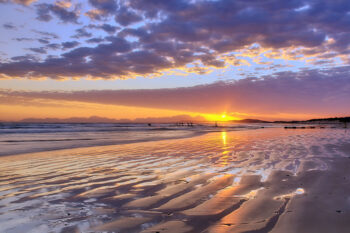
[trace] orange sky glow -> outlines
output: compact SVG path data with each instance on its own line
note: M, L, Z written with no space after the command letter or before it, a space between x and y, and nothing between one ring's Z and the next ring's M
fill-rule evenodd
M29 118L54 118L63 119L75 117L84 118L88 118L94 116L113 119L126 119L133 120L139 118L156 118L171 117L183 115L194 117L199 116L208 121L228 121L245 119L250 118L257 118L266 120L287 119L310 119L308 118L318 117L314 115L296 114L268 114L252 115L241 113L229 113L225 111L219 112L217 114L202 112L194 112L168 109L152 108L126 106L105 104L90 103L75 101L47 100L34 99L22 101L12 102L8 104L4 103L0 103L0 120L5 121L20 121Z

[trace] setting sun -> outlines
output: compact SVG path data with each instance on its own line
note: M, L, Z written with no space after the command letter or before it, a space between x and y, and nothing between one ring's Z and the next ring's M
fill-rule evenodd
M204 117L209 121L228 121L237 120L241 120L241 118L233 116L228 115L225 113L220 115L212 114L203 114Z

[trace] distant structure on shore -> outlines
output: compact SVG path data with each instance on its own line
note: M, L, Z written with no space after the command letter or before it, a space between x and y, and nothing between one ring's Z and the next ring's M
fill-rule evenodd
M184 126L193 127L194 126L193 122L189 122L185 123L183 122L180 122L176 123L176 126Z

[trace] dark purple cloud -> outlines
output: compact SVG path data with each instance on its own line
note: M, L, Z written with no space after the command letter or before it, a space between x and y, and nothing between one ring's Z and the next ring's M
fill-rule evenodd
M62 22L67 23L78 23L77 21L79 17L78 13L77 13L76 9L75 9L71 11L66 8L56 4L40 3L42 4L36 4L37 15L37 19L41 21L50 21L52 18L51 14L52 14L59 18Z
M56 43L42 43L46 45L44 46L35 48L31 48L27 49L29 50L36 53L41 54L47 54L49 49L53 50L57 50L61 48L61 45ZM33 58L32 60L30 56L29 58L29 61L33 61ZM24 59L20 59L20 61L25 61ZM16 61L19 59L13 59L12 60Z
M93 34L89 32L84 28L78 28L80 29L76 29L76 34L71 37L74 38L78 39L84 37L91 37L92 35Z
M29 50L36 53L45 54L47 53L47 51L45 47L40 47L38 48L31 48L27 49Z
M79 45L80 43L77 41L69 41L67 42L63 42L62 45L63 49L70 49L75 47Z
M33 38L21 37L20 38L16 38L12 39L15 40L19 42L26 41L34 41L34 39Z
M88 16L92 19L96 20L100 20L110 15L115 13L118 7L118 5L116 1L114 0L89 0L90 5L94 7L95 8L87 12L87 16Z
M273 115L277 118L291 114L297 115L300 114L307 115L328 116L331 114L340 116L350 114L349 102L350 98L350 66L346 66L324 70L305 70L298 72L280 72L273 75L260 78L253 77L230 82L222 82L185 88L180 88L141 90L100 90L65 92L28 92L14 91L10 92L2 91L2 95L9 98L15 97L77 101L106 104L155 108L207 113L234 112L238 112L258 116Z
M120 29L119 27L104 23L105 24L100 25L96 25L92 24L88 25L87 27L91 29L100 29L110 34L114 34L116 31L116 30Z
M117 7L117 2L114 0L89 0L89 3L96 8L100 10L102 10L109 13L114 13L116 10L118 6Z
M85 41L88 43L100 43L104 41L104 39L102 38L92 38Z
M69 53L62 52L61 56L55 59L49 58L37 63L30 61L12 62L0 64L0 73L10 76L35 78L35 75L51 77L83 77L88 76L108 79L113 78L124 78L157 74L163 70L182 68L187 65L196 62L205 67L212 67L221 68L227 66L227 61L223 60L219 55L240 50L254 44L258 44L265 49L286 51L290 57L296 58L300 55L316 56L313 64L329 64L331 59L341 56L345 62L349 62L350 48L350 0L293 0L285 1L277 0L253 1L241 0L199 0L195 1L175 0L135 0L125 1L103 0L89 0L91 7L105 17L114 17L121 26L126 26L116 33L116 27L105 23L99 27L112 35L101 45L97 39L92 39L89 43L96 42L96 47L78 47ZM63 22L77 22L77 15L73 12L69 13L53 7L60 5L38 4L39 17L46 21L53 15L60 17ZM92 32L86 31L85 26L77 30L73 38L93 37ZM131 23L142 22L138 26L128 27ZM292 48L301 48L300 52L288 51ZM198 66L197 69L200 74L205 69ZM127 38L133 37L132 42Z
M27 55L12 57L12 60L17 61L25 61L30 60L35 61L39 60L36 56L31 54L27 54Z
M45 48L49 49L56 50L61 48L61 45L56 43L51 43L45 46L47 47Z
M48 4L40 4L36 5L36 11L37 15L36 19L38 19L38 20L47 22L51 20L52 18L51 14L50 13L50 5Z
M118 11L115 17L115 21L121 25L123 26L127 26L134 23L139 22L142 20L142 17L136 13L129 10L125 7L121 7Z
M58 35L54 33L41 31L33 29L32 32L33 32L39 35L44 36L48 38L55 39L59 39L59 36Z
M38 42L44 44L49 44L50 42L48 40L44 39L38 39Z
M102 24L100 28L106 32L111 34L115 33L118 28L118 27L110 25L111 24Z
M16 26L11 23L4 23L3 26L5 29L11 30L15 30L18 28Z

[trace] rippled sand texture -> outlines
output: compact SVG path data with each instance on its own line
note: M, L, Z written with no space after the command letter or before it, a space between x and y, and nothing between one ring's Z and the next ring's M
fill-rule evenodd
M255 232L342 233L350 232L350 133L340 129L309 129L303 130L261 129L257 130L213 133L193 138L110 146L75 149L0 157L0 232L177 232Z

